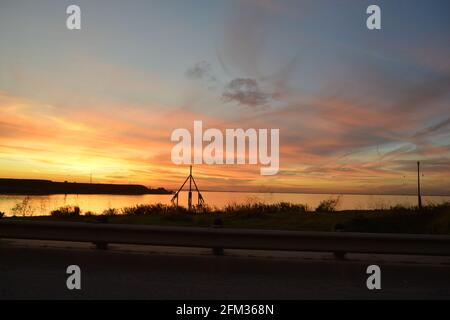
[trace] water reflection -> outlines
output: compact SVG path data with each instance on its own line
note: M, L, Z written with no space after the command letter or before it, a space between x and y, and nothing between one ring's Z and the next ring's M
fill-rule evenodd
M7 216L15 215L48 215L51 211L63 206L79 206L84 214L89 211L98 214L110 208L120 208L144 204L152 204L157 203L170 204L171 195L140 195L136 196L124 195L65 195L31 196L0 195L0 211L5 212ZM326 199L340 197L340 201L337 210L361 209L373 209L388 208L395 205L412 206L417 205L417 198L413 196L375 195L349 195L315 194L273 193L250 193L228 192L202 192L207 204L212 207L221 208L229 204L238 204L260 202L268 203L287 202L305 204L311 209L315 209L321 201ZM450 201L450 196L423 196L424 204L435 204ZM180 205L187 206L187 193L183 191L180 195ZM195 194L194 204L197 200Z

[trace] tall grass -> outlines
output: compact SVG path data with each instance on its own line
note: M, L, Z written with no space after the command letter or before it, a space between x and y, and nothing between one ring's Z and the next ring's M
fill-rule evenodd
M304 213L308 211L307 206L300 204L295 204L283 202L273 204L256 203L246 204L231 204L224 207L223 209L213 208L206 206L199 207L195 206L190 211L186 208L181 206L176 207L176 206L161 204L139 205L131 207L127 207L120 210L120 214L127 215L151 215L160 214L162 215L173 214L233 214L260 215L266 213L276 213L291 212Z
M190 212L187 208L162 204L140 205L118 209L108 209L100 216L110 223L121 223L163 225L198 226L209 226L215 224L216 219L223 222L224 227L237 228L253 228L322 231L365 232L388 233L425 233L450 234L450 202L437 205L426 205L420 210L416 207L393 206L387 209L367 210L356 210L336 211L336 201L323 203L313 211L304 205L281 202L274 204L257 203L228 205L223 208L195 207ZM89 222L98 222L98 217L89 211L82 216L79 207L66 206L50 212L52 218L74 219Z
M80 216L81 212L80 208L77 206L63 206L65 207L61 207L58 209L54 210L50 213L52 217L76 217Z
M321 201L315 211L321 213L326 213L335 212L339 203L341 199L341 197L340 196L335 199L332 198Z
M120 214L127 215L156 215L161 214L159 215L176 214L191 214L206 213L210 213L211 209L207 206L203 207L193 206L192 210L190 211L186 208L182 206L164 205L166 204L156 203L158 204L142 205L138 205L131 207L125 207L120 210Z
M33 212L33 210L31 204L30 198L31 197L27 196L21 202L17 203L16 204L11 210L14 216L31 216Z
M222 210L216 210L216 213L232 214L240 217L244 219L259 218L263 218L269 214L294 213L304 213L308 211L308 206L300 204L295 204L283 202L272 204L259 203L239 204L234 204L225 206Z
M413 207L395 206L388 209L381 210L377 210L367 213L360 213L354 218L349 221L345 226L345 231L360 232L377 232L400 233L443 233L450 234L450 202L437 205L432 204L425 206L420 209Z

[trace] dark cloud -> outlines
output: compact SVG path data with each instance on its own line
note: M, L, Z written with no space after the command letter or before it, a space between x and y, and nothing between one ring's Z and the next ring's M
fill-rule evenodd
M235 102L239 105L253 107L266 106L273 98L274 94L270 94L263 91L257 81L257 80L250 78L236 78L225 84L217 78L214 74L210 63L206 61L202 61L197 63L186 71L186 76L191 79L199 80L203 80L217 88L219 87L222 92L222 100L227 103L230 102Z
M205 61L202 61L197 63L186 71L186 76L193 79L203 79L209 81L216 81L216 77L213 74L212 69L210 63L209 63Z
M272 95L266 93L261 90L256 80L247 78L238 78L231 81L226 87L222 97L225 102L236 102L241 105L245 105L251 107L256 107L268 105L266 104L270 102Z

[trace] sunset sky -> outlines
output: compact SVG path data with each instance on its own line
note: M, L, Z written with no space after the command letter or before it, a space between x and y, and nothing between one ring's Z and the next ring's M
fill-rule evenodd
M177 188L189 171L186 167L172 164L170 154L174 143L170 141L172 130L179 128L193 129L193 120L202 120L205 128L280 128L280 172L274 176L260 176L259 165L201 165L194 168L197 182L202 189L217 190L280 191L340 193L414 193L416 189L416 161L422 162L424 194L450 194L450 2L446 0L417 1L333 0L307 1L237 0L225 1L197 0L126 1L102 0L71 1L47 0L0 0L0 178L33 178L67 181L88 182L92 172L93 182L136 183L154 187ZM382 9L382 30L371 31L366 28L366 7L377 3ZM80 5L82 14L82 30L66 29L66 7L71 4Z

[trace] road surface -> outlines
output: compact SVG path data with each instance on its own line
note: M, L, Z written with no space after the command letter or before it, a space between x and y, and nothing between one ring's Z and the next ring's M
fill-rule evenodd
M227 251L225 256L213 256L207 249L186 249L137 246L116 246L107 251L91 249L93 245L15 240L0 240L0 299L229 299L405 299L450 298L450 258L372 256L368 255L351 255L347 260L337 260L330 254ZM374 263L381 267L381 290L369 291L366 286L366 267ZM75 264L81 267L81 290L68 290L66 286L66 267Z

